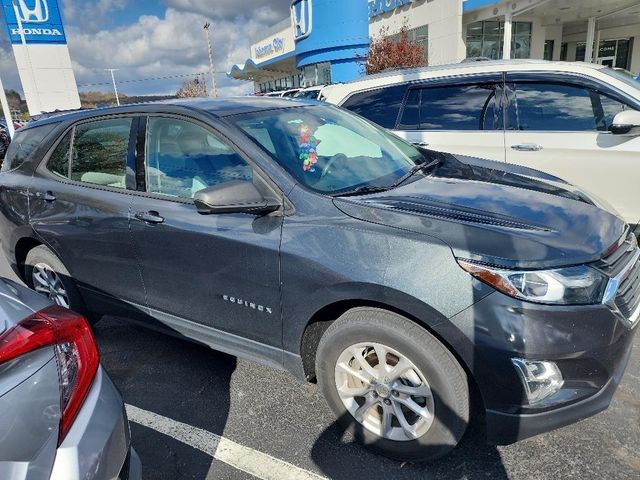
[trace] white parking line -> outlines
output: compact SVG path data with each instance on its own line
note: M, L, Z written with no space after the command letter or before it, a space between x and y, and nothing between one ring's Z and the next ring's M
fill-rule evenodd
M326 478L271 456L207 431L127 404L126 409L130 421L160 432L207 454L239 470L264 480L326 480Z

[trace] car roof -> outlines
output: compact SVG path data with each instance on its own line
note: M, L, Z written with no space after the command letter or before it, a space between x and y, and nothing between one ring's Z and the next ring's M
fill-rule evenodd
M516 59L512 60L496 60L473 62L464 62L453 64L404 69L390 70L356 79L347 83L335 84L327 87L323 92L328 97L335 98L356 91L399 83L403 83L442 76L465 75L511 71L534 70L551 70L569 72L580 72L601 70L607 67L601 65L582 62L555 62L531 59Z
M120 106L78 110L69 112L54 112L32 122L22 129L26 130L36 127L54 123L73 122L100 116L131 113L132 114L159 113L184 113L185 111L204 112L219 118L233 115L308 105L322 105L323 102L290 98L258 96L247 96L243 97L213 98L180 99L169 100Z

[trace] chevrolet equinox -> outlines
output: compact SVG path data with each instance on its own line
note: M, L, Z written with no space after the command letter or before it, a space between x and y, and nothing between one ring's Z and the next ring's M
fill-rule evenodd
M477 399L490 443L508 444L582 419L607 408L627 364L640 314L640 250L626 223L586 193L551 176L526 168L417 148L356 115L319 102L272 98L244 98L151 104L74 112L41 119L18 131L0 173L0 229L4 253L26 284L61 305L97 318L102 314L117 314L227 352L292 372L302 380L317 381L333 412L356 439L390 458L429 459L444 455L458 443L471 420L470 407Z

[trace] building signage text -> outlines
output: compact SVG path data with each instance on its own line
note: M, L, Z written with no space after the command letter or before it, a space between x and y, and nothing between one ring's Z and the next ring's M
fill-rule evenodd
M281 37L275 37L272 42L259 46L255 47L255 58L258 59L269 56L279 53L284 52L285 46L285 39Z
M406 5L412 4L415 0L370 0L368 4L368 14L370 19L395 10L396 9Z

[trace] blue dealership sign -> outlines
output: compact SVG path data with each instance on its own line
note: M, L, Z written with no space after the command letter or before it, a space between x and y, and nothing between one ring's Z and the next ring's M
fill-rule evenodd
M1 0L5 19L7 26L11 43L16 44L22 43L22 32L27 44L65 44L66 40L58 0Z

